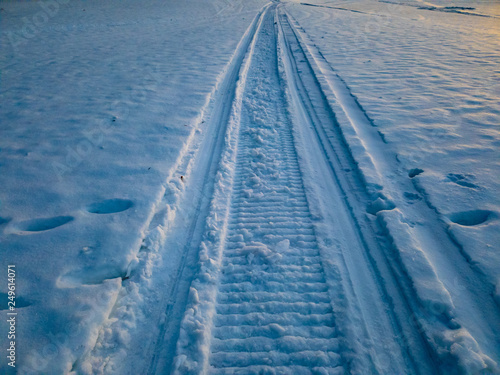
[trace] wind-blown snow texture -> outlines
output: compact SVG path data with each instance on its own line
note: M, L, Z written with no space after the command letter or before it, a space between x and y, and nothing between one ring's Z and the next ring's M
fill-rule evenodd
M497 5L490 3L465 3L472 8L476 6L491 17L452 14L446 15L426 9L429 3L411 2L399 5L394 2L317 2L325 6L335 5L346 9L338 12L327 8L295 5L286 8L298 19L312 40L350 88L388 144L386 148L394 153L411 176L411 170L422 170L414 181L422 195L449 226L449 232L470 262L484 274L491 290L500 289L500 254L498 250L500 227L498 216L500 204L500 164L499 151L500 85L498 80L500 24Z
M358 1L300 1L268 4L264 1L80 1L0 2L1 31L0 136L0 266L6 282L0 282L1 350L7 349L7 264L15 264L17 289L16 369L8 368L5 354L0 360L0 369L13 374L125 374L268 372L275 373L500 373L500 197L500 170L499 7L489 2Z

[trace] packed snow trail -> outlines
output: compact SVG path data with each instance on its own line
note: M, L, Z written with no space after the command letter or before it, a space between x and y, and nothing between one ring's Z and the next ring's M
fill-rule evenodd
M313 227L289 124L284 113L285 104L281 97L280 87L276 73L277 65L272 17L268 16L262 26L261 35L256 47L260 51L254 57L246 88L249 93L244 100L244 109L228 228L227 239L223 254L211 348L210 364L214 373L235 371L240 367L255 367L271 365L278 368L288 365L293 373L301 373L303 367L323 366L332 369L342 364L333 313Z
M234 90L230 101L218 94L214 108L224 107L225 116L215 115L213 121L223 144L210 149L212 174L203 185L210 206L198 214L196 236L200 238L198 264L189 261L188 272L180 273L177 282L184 286L170 298L169 308L175 308L176 314L166 313L166 329L161 332L149 373L259 373L302 374L319 373L384 374L388 373L423 374L468 372L495 366L470 334L453 315L453 304L447 291L421 251L394 253L389 237L374 219L380 211L389 212L396 207L384 194L383 177L375 167L383 149L365 150L366 135L356 139L360 144L353 149L336 119L346 114L331 103L325 91L325 76L313 66L316 62L294 23L277 4L272 4L259 15L244 47L238 50L241 60L224 79ZM375 166L371 174L360 169L352 153ZM358 117L362 115L358 107L350 107ZM189 245L195 255L197 240ZM179 326L181 311L185 313ZM347 97L338 97L343 104Z
M277 70L276 35L272 12L268 12L263 20L248 74L242 106L241 123L233 188L227 227L227 236L222 257L211 340L209 364L212 373L226 373L245 368L249 371L262 370L271 365L276 370L304 373L305 369L321 366L333 374L336 367L341 374L346 361L341 358L341 347L335 327L335 321L324 273L289 123L285 112L286 104L283 98Z
M271 6L262 16L258 29L241 69L219 173L216 179L216 187L201 249L199 271L191 286L188 304L179 335L174 373L252 373L269 371L277 373L379 373L384 370L411 373L415 372L405 350L400 348L393 318L375 281L370 276L362 277L366 291L359 293L370 302L374 298L370 319L377 319L378 334L384 336L382 349L375 349L374 337L367 332L354 292L344 290L350 275L340 276L344 268L325 258L323 243L330 243L324 238L318 238L315 223L320 217L311 207L295 139L278 50L278 20L275 6ZM361 249L357 239L349 239L353 248ZM345 214L341 199L337 209ZM379 351L386 352L384 359L378 358Z

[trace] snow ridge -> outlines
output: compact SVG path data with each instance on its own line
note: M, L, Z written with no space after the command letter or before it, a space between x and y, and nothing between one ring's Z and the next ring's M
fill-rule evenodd
M355 159L365 184L365 188L372 201L367 208L368 213L376 215L379 223L392 244L393 250L391 256L394 260L390 266L400 268L394 272L403 272L414 295L419 302L419 306L412 307L418 329L425 337L442 368L454 367L457 362L463 372L470 373L487 369L491 371L497 368L497 364L483 352L476 340L460 321L465 317L456 311L456 305L443 281L439 277L435 262L429 255L439 253L444 240L451 244L446 248L454 248L454 244L450 242L445 233L422 226L416 227L415 223L423 222L422 213L428 219L430 210L426 206L423 213L405 210L406 207L395 207L406 200L401 196L403 191L418 193L409 181L402 181L403 172L388 158L383 141L364 110L343 81L333 70L321 53L308 38L305 32L292 17L287 15L302 49L328 103L334 114L350 152ZM492 302L490 296L484 296L491 306ZM464 259L459 259L460 266L464 263ZM465 264L468 274L473 274ZM469 308L461 305L461 309Z

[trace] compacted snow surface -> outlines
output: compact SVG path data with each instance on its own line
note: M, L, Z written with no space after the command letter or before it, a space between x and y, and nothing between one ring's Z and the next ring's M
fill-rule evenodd
M145 1L43 1L0 2L0 246L1 374L261 374L500 374L500 83L500 10L498 3L483 1L310 0L287 2L229 0Z

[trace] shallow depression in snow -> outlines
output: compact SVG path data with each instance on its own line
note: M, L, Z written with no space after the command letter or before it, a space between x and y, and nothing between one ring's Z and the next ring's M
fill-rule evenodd
M127 210L133 206L133 202L131 200L123 199L109 199L91 204L87 207L87 211L91 213L98 214L105 214L118 213Z
M472 210L470 211L454 213L449 216L450 220L455 223L464 226L474 226L482 224L493 218L496 218L497 216L494 212L487 210Z
M41 218L24 221L16 224L17 229L23 232L38 232L45 231L56 228L68 223L74 219L72 216L59 216L57 217L45 218Z

